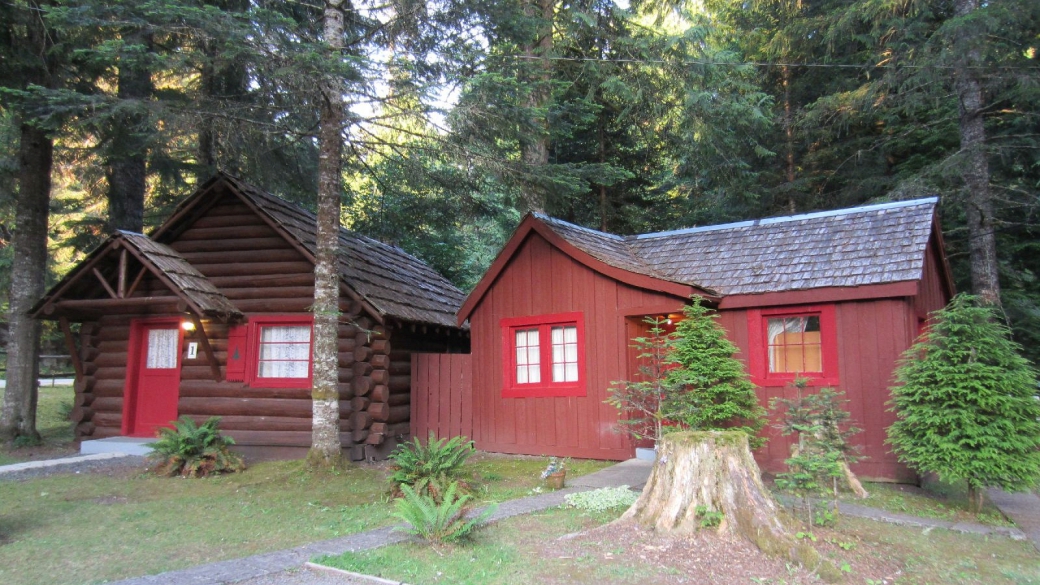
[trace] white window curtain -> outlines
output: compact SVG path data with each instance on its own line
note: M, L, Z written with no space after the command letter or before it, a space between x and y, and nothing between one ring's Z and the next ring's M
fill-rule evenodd
M540 383L540 365L539 332L536 328L532 330L519 330L515 331L516 363L516 384Z
M552 353L552 374L553 382L578 382L578 355L577 328L573 326L562 326L560 327L552 327L551 331Z
M311 331L310 326L270 326L261 328L258 378L305 378L309 375Z
M177 353L179 334L178 329L152 329L148 330L146 369L169 369L177 367Z

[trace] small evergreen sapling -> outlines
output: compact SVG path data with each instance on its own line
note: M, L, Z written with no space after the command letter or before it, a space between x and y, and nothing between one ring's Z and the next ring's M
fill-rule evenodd
M633 338L633 347L639 351L638 357L645 362L638 367L643 380L633 381L614 381L608 391L609 396L605 402L619 411L618 429L637 440L653 439L657 443L663 435L665 419L664 410L665 401L670 394L676 391L676 387L667 382L667 357L675 344L674 335L665 331L666 319L659 317L647 317L644 321L649 327L646 336Z
M899 459L922 473L935 473L945 480L964 480L967 484L972 512L981 511L984 488L994 486L1013 491L1035 486L1040 478L1040 403L1037 399L1036 372L1020 354L1021 347L1011 339L1009 330L993 307L980 303L976 297L958 294L947 307L932 314L929 328L904 355L895 374L898 386L893 387L891 404L898 420L888 430L888 439Z
M734 357L739 349L726 338L725 331L716 323L717 315L701 303L700 299L694 298L693 302L684 308L684 319L677 324L673 347L666 361L676 366L666 371L665 384L678 390L666 395L663 411L664 418L678 421L692 430L741 430L747 434L752 448L760 448L766 441L757 434L766 424L765 411L759 403L755 391L742 362Z

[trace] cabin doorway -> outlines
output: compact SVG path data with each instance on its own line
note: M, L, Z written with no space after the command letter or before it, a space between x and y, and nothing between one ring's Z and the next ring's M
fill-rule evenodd
M159 428L171 426L172 421L176 420L179 391L181 351L181 334L178 318L155 320L135 320L132 324L128 356L127 381L124 399L123 434L136 437L154 437Z

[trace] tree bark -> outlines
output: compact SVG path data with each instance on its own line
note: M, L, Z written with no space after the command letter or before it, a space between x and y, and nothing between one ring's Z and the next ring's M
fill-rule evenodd
M783 557L818 572L827 581L841 580L841 573L806 543L796 540L789 529L790 520L773 499L761 481L760 471L752 456L746 434L738 431L708 431L666 434L658 445L658 460L640 497L621 518L634 520L664 532L688 533L701 529L704 521L713 513L722 513L716 530L721 534L746 537L767 555Z
M994 204L989 184L990 176L985 146L986 134L982 113L985 105L982 87L976 73L981 62L979 49L975 45L973 26L963 25L957 36L959 57L956 62L954 71L956 92L958 97L961 152L965 158L962 173L967 191L966 203L972 287L973 292L989 303L1000 305L1000 288L995 233ZM955 12L958 17L966 17L979 8L979 0L956 0Z
M121 56L117 79L117 96L123 103L124 113L113 120L113 134L109 148L106 172L107 183L108 221L110 230L122 229L137 232L143 232L144 201L147 175L146 162L148 145L150 134L146 101L151 97L153 90L150 67L140 56L133 57ZM150 34L141 30L136 30L124 35L128 45L144 48L145 52L151 52L153 42Z
M526 81L532 85L527 105L531 114L532 135L523 140L521 156L527 172L533 177L540 175L540 168L548 165L550 144L548 122L545 111L549 104L550 96L551 63L548 59L553 47L553 27L555 12L555 0L525 0L525 11L527 15L542 20L536 36L524 49L528 64L535 66L535 73ZM530 211L545 211L547 192L537 181L529 181L523 193L524 203Z
M342 457L339 429L338 354L337 340L339 315L337 250L339 242L342 147L342 127L344 119L343 86L333 78L323 80L321 110L319 125L319 169L314 304L314 318L312 442L308 458L312 465L327 467L337 465ZM344 22L344 0L326 0L324 11L324 38L332 57L337 59L343 48Z
M11 277L7 383L0 420L0 437L10 441L18 436L38 441L39 435L36 429L36 410L38 390L40 323L29 316L29 309L44 294L47 254L47 233L53 152L53 141L43 130L27 123L22 123L19 151L19 188L16 207L16 225L13 238L14 254Z

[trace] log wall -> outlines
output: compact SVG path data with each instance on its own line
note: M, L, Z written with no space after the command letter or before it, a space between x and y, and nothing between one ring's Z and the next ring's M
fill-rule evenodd
M168 243L208 278L247 316L282 314L306 314L313 301L313 264L234 195L227 194ZM392 349L391 331L360 314L360 305L345 298L340 301L344 319L339 328L339 374L341 438L352 459L384 455L408 430L410 395L410 352ZM199 332L185 332L177 413L202 421L211 416L222 416L221 428L246 450L269 447L309 448L311 441L311 389L253 387L223 380L226 369L229 325L207 318L202 325L221 369L221 380L215 380L207 356L200 346L195 359L187 359L187 344L200 338ZM73 415L78 438L103 438L121 433L131 321L135 318L163 315L152 310L171 304L161 302L152 308L139 306L112 311L81 329L81 353L85 374L77 383ZM176 299L159 280L148 275L133 295Z

